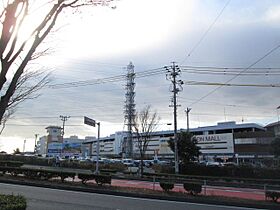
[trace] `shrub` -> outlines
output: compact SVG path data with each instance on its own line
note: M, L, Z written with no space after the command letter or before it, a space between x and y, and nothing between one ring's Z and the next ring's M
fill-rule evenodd
M76 173L72 172L60 172L59 175L61 179L61 180L63 183L65 179L69 177L73 179L74 180Z
M0 171L3 173L1 174L5 174L7 171L7 167L0 166Z
M118 172L116 169L109 169L103 168L105 169L100 169L101 174L102 173L105 173L114 174Z
M78 174L78 178L81 179L83 184L84 184L89 180L94 180L95 179L95 175L93 174Z
M117 172L121 172L125 171L127 167L124 164L120 163L109 163L111 164L101 165L100 166L100 171L105 170L112 173Z
M104 175L98 174L100 175L95 175L95 182L99 185L107 184L111 184L111 176L109 175Z
M166 192L168 192L174 188L174 183L166 182L160 182L160 187Z
M25 175L23 176L26 176L28 178L34 179L38 178L38 170L32 169L26 169L21 172Z
M280 192L274 191L266 191L265 194L266 198L269 198L273 200L271 201L277 202L277 201L280 197Z
M17 176L18 174L22 174L22 169L20 168L9 168L8 170L11 175L13 176Z
M192 195L198 195L196 194L201 193L202 189L202 185L197 183L193 183L187 182L189 183L184 183L183 185L185 190L191 194Z
M156 173L163 173L174 174L174 168L170 165L158 165L156 164L152 166L152 168L155 172Z
M19 196L9 195L0 195L0 204L1 210L25 210L27 206L26 200L23 196L17 195Z
M23 162L19 161L0 161L0 166L13 167L19 167L23 165Z

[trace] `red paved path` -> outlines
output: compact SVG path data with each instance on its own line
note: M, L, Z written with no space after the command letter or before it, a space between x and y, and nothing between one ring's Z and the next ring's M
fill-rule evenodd
M206 190L204 185L201 194L221 196L230 197L242 198L246 199L259 200L265 200L265 195L264 190L256 189L243 188L223 187L206 186ZM132 180L128 180L112 179L112 186L117 186L128 187L137 188L152 189L160 191L162 191L162 189L158 183L153 184L153 182L144 181ZM181 192L186 192L184 189L182 184L176 184L172 191ZM95 183L95 181L87 181L90 183ZM75 181L80 181L79 179L75 179Z

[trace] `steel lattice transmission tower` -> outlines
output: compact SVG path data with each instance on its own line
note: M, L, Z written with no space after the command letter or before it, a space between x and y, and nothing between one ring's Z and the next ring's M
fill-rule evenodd
M127 79L126 88L124 112L125 124L127 126L128 134L123 146L124 146L124 150L126 158L132 158L133 156L133 149L132 132L132 128L134 124L135 114L136 116L135 101L135 83L134 81L135 77L134 66L131 61L127 67L127 72L126 81Z

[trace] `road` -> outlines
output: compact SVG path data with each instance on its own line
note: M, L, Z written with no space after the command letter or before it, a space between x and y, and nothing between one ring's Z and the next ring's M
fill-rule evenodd
M247 208L223 206L200 204L189 203L169 201L150 199L134 198L91 193L77 192L44 188L9 184L4 184L0 183L0 193L5 194L18 194L23 195L27 198L28 206L27 210L74 210L144 210L142 209L149 210L199 210L203 209L210 210L233 210L250 209Z

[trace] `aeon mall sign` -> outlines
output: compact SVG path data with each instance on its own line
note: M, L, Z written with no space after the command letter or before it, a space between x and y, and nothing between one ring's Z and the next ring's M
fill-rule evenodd
M198 142L197 147L198 145L201 149L202 154L217 154L234 153L234 147L233 138L233 134L231 133L224 133L226 134L221 134L203 135L199 135L195 136Z

